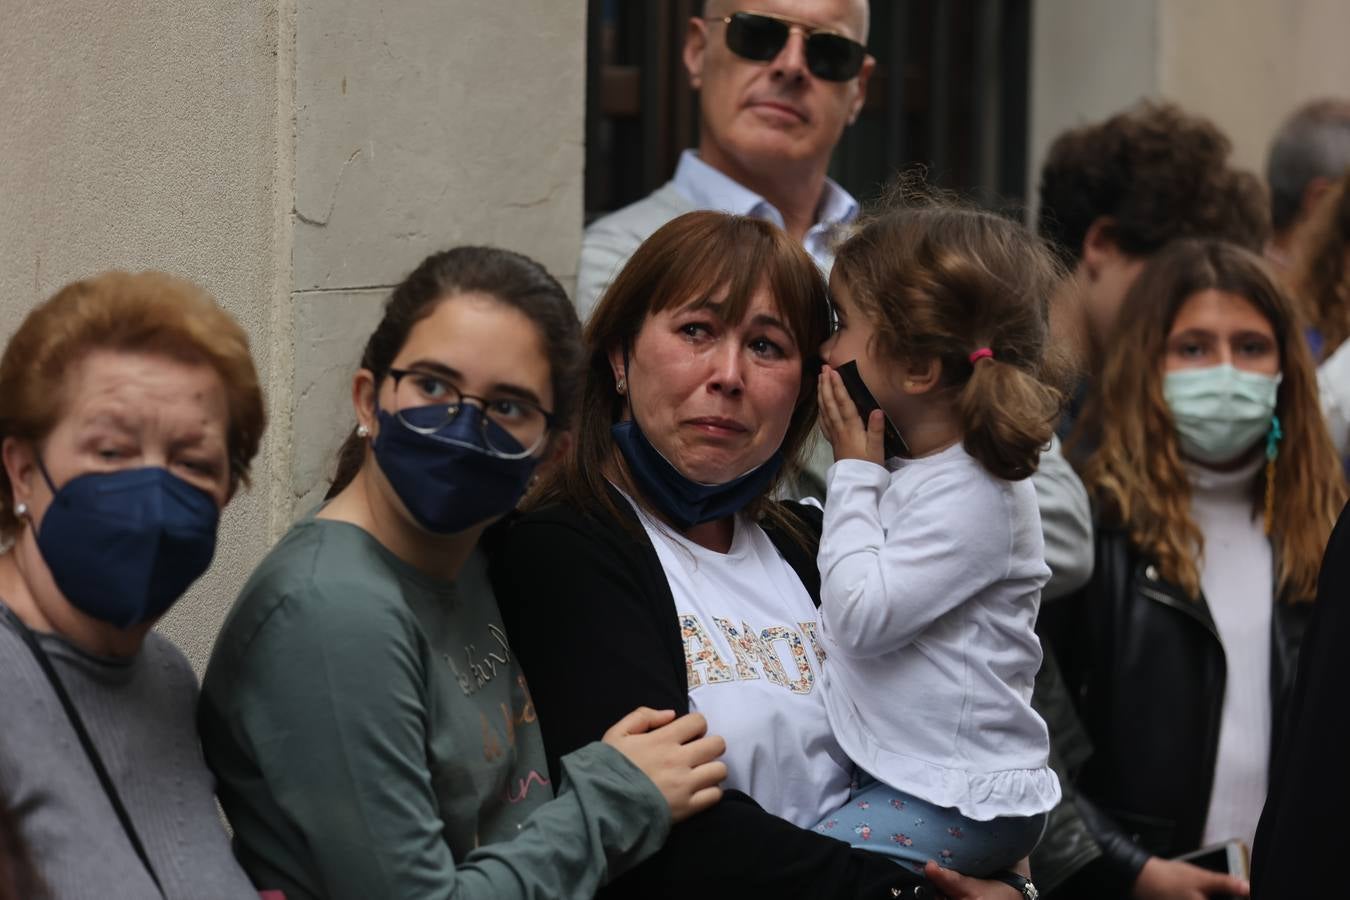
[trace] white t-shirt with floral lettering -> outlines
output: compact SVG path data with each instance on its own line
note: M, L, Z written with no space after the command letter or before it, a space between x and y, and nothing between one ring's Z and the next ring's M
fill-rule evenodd
M821 664L824 658L817 631L815 605L799 578L760 527L737 515L732 546L725 555L696 545L634 505L669 581L683 637L691 709L701 712L708 720L710 732L726 738L729 775L723 787L746 792L767 810L802 827L809 827L847 802L852 768L830 729L820 685Z

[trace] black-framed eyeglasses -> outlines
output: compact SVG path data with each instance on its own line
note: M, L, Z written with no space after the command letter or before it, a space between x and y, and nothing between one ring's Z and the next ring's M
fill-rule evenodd
M401 424L413 431L449 444L487 450L491 455L509 459L517 459L532 455L544 445L555 422L555 416L535 402L512 393L502 392L485 397L464 393L443 376L420 370L390 369L389 374L394 383L395 403L393 412ZM469 405L477 406L482 414L479 420L481 446L440 433L458 418L462 410Z
M808 70L817 77L827 81L842 82L856 77L861 69L866 56L865 45L842 35L795 20L764 13L745 11L722 17L711 17L709 21L719 21L726 24L726 42L729 49L742 58L757 62L768 62L776 58L786 44L793 30L800 30L806 36L805 53Z

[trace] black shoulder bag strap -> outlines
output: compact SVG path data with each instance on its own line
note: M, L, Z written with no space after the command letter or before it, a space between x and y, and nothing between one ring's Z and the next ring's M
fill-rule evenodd
M163 889L142 842L107 770L75 707L46 654L42 649L32 631L15 615L11 615L18 631L49 681L66 714L68 719L78 738L88 759L92 765L130 843L163 898Z

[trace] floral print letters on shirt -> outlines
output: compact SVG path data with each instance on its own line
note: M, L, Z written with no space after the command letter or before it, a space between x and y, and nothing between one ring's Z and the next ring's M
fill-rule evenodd
M756 630L743 621L738 625L719 617L712 617L713 627L723 640L720 645L698 615L683 612L679 617L685 654L688 688L691 692L700 686L764 678L770 683L798 694L809 694L814 687L816 676L805 646L809 643L817 665L824 663L825 653L818 642L815 621L798 623L794 626L774 625ZM790 660L790 667L785 667L784 659Z

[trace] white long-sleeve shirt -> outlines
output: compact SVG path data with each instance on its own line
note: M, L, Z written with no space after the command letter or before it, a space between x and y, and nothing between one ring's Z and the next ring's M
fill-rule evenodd
M1251 848L1266 795L1272 724L1271 693L1271 624L1274 611L1274 558L1261 516L1252 509L1251 485L1264 457L1234 472L1220 472L1188 465L1192 489L1191 514L1204 536L1201 586L1225 652L1226 678L1212 791L1202 845L1241 837Z
M1041 590L1049 578L1034 488L1029 481L1009 482L993 477L958 444L927 458L891 461L893 471L858 460L841 460L828 470L824 530L818 560L822 576L821 631L827 654L822 685L831 725L842 748L862 769L893 787L977 820L1045 813L1060 799L1059 781L1047 764L1049 743L1046 725L1029 704L1042 653L1034 628Z

